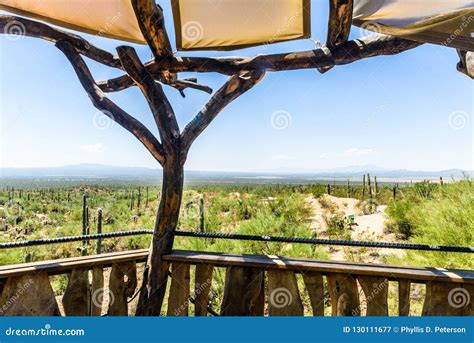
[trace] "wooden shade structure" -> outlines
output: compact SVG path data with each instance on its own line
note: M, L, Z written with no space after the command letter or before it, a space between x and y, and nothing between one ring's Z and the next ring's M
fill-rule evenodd
M77 35L28 19L0 14L0 32L17 34L44 39L55 44L68 60L93 105L137 138L163 168L163 179L161 197L156 219L153 238L144 277L144 284L140 296L139 315L160 315L169 275L170 260L165 258L172 250L181 204L183 190L184 168L189 150L193 143L223 110L227 106L258 84L266 73L300 69L316 69L323 73L336 66L349 64L364 59L384 55L394 55L420 46L422 42L386 35L372 35L351 41L348 40L352 22L354 4L353 0L330 0L330 9L327 41L324 47L313 50L261 55L249 58L237 57L181 57L175 55L165 28L163 10L152 0L137 0L123 1L103 0L112 3L120 2L130 14L130 3L135 17L129 21L138 23L141 35L153 54L153 60L142 63L132 47L120 46L112 53L99 48ZM184 89L194 89L213 94L209 100L184 128L180 128L172 106L163 90L163 86L171 86L184 94ZM147 127L108 98L106 93L120 91L136 85L148 103L151 113L160 134L156 137ZM178 74L182 72L207 73L218 73L229 76L227 81L216 91L198 83L197 78L179 79ZM82 56L87 57L106 66L120 70L124 73L117 78L101 81L95 80ZM471 52L464 51L459 69L469 75L473 69L465 64L472 63ZM8 5L34 3L29 1L0 0L1 5ZM77 4L79 0L57 1L53 3L65 6ZM115 36L119 33L111 30L109 26L106 30L106 35ZM249 274L238 270L229 274L230 280L234 274ZM136 32L126 40L134 40L139 36ZM281 276L277 273L271 276L276 280ZM181 274L183 279L187 279L187 271ZM99 27L93 27L99 33Z

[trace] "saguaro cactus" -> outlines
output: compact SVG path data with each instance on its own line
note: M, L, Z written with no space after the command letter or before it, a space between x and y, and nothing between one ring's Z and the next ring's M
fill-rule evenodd
M366 188L366 176L364 173L363 177L363 181L362 194L362 198L365 198Z
M97 234L101 234L102 232L102 210L103 209L99 208L97 214ZM97 241L96 249L96 253L99 254L101 253L102 249L102 240L100 237Z
M200 200L200 207L199 205L200 213L200 230L201 232L205 232L205 225L204 208L204 197L201 197Z
M373 194L372 192L372 188L370 175L368 172L367 176L368 188L369 197L372 199Z
M138 187L137 205L137 209L140 210L141 200L141 187Z
M132 191L131 196L130 207L130 211L133 211L135 198L135 194L134 191Z

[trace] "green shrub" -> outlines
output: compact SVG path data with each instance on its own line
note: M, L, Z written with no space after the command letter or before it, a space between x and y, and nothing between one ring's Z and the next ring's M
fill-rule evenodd
M351 239L351 220L345 216L343 212L337 212L333 214L328 214L322 215L325 221L327 226L327 232L329 236L333 238L344 239Z
M315 184L310 186L310 192L314 197L319 198L326 194L327 192L327 186L326 186L322 184Z
M474 188L468 180L447 184L432 192L431 199L426 199L422 201L403 205L395 210L388 211L390 218L398 217L411 228L412 235L409 242L422 244L463 246L470 247L474 246ZM473 269L474 261L471 254L437 252L407 251L405 258L393 258L388 262L435 267Z
M329 211L330 213L334 213L338 210L338 206L333 202L326 196L323 196L318 199L318 200L322 208Z
M412 220L412 211L415 205L413 202L407 201L396 201L388 205L386 211L390 219L386 224L387 232L393 232L405 238L405 239L409 239L413 234L414 224Z
M435 184L425 180L426 181L419 182L414 185L414 190L416 194L420 197L425 199L429 199L432 198L433 193L438 189L438 185Z

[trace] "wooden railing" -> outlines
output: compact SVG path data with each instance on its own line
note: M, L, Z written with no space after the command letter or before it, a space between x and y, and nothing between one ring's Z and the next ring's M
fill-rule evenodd
M425 284L426 289L422 315L474 315L474 271L336 262L254 255L239 255L185 251L175 251L164 258L170 263L171 284L167 300L167 315L189 315L190 306L194 306L194 315L202 316L208 315L209 296L214 272L217 268L225 268L226 272L223 296L220 309L213 309L223 316L305 315L301 292L307 293L313 315L322 316L328 306L325 294L329 294L332 315L348 316L365 314L385 316L389 314L389 282L398 282L398 315L405 316L410 314L411 284ZM114 300L106 303L108 315L129 315L128 299L138 291L137 264L146 261L148 249L48 261L28 263L0 267L0 315L61 315L99 315L104 312L104 268L111 267L107 291ZM59 274L69 274L68 284L62 297L56 297L49 278ZM297 281L297 274L301 274L302 284ZM194 290L190 291L192 275Z

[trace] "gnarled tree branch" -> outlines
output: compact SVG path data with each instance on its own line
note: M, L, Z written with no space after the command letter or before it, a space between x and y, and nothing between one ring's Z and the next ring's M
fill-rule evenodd
M223 109L233 101L256 85L263 77L265 73L264 71L255 71L232 76L212 97L204 107L186 127L181 135L182 139L182 146L185 152L189 149L195 139L204 131Z
M81 37L71 33L58 29L57 29L45 24L16 16L0 15L0 33L9 34L6 29L7 25L11 25L18 24L20 27L19 34L42 39L55 43L61 40L69 43L79 53L102 64L112 67L121 69L121 65L118 57L106 51L96 47Z
M352 23L353 11L353 0L329 0L329 10L328 31L327 35L326 46L330 51L339 46L347 42L349 37ZM319 72L325 73L334 67L332 65L331 66L318 68Z
M209 94L212 94L212 88L208 87L208 86L197 83L197 79L186 79L180 80L178 79L171 82L173 83L167 83L170 81L165 79L159 75L154 76L154 78L163 83L178 90L184 98L184 90L189 88L198 90L203 91ZM103 92L116 92L127 89L135 84L130 77L119 77L114 79L100 81L96 82Z
M134 49L126 46L119 46L117 51L123 67L140 89L146 98L155 119L165 151L170 143L180 138L180 130L172 107L163 91L162 86L155 82L153 78L140 61Z
M132 4L139 26L144 37L153 54L155 62L161 62L173 57L173 51L165 28L163 11L161 7L156 4L155 0L132 0ZM156 76L158 79L163 80L165 84L173 85L177 80L176 74L166 70L164 70Z
M329 49L332 49L348 41L349 36L352 23L353 9L353 0L329 0L330 7L329 12L328 35L326 44Z
M215 72L230 76L253 70L278 71L305 69L331 68L335 66L348 64L362 59L384 55L394 55L422 45L422 43L385 35L372 35L352 41L345 42L332 50L329 54L327 49L320 49L280 54L261 55L251 58L238 58L180 57L166 60L159 63L152 61L145 63L146 69L153 75L159 75L164 69L175 73L182 72L198 72L202 73ZM105 82L111 85L120 85L125 88L134 84L130 82L128 74Z
M150 48L151 49L156 61L160 61L173 56L173 52L171 46L164 23L164 18L162 8L158 6L154 0L132 0L132 4L142 33Z
M163 165L165 162L164 152L160 143L144 125L124 111L109 99L105 95L96 84L86 64L72 44L67 41L60 40L56 43L56 47L62 51L71 63L78 77L80 82L90 98L94 106L114 121L133 134L148 150L157 161Z

